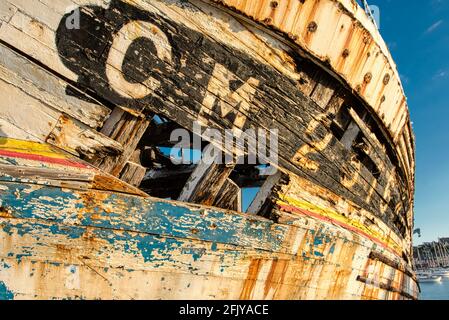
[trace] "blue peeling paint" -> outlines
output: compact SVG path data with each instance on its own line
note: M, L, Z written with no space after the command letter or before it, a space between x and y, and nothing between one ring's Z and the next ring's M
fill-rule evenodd
M12 300L14 299L14 295L13 292L8 289L6 285L3 281L0 281L0 300Z
M314 255L318 257L324 257L324 254L318 251L314 251Z
M318 246L323 244L323 237L317 237L319 236L315 237L314 242L314 246Z
M36 244L45 243L46 236L54 235L63 236L68 239L79 239L86 235L87 230L94 239L107 241L114 250L142 258L144 262L152 263L152 268L179 262L180 252L183 257L182 261L189 270L196 271L196 264L188 265L202 259L206 259L211 250L217 252L219 244L228 244L244 248L276 252L283 252L285 247L285 237L290 234L291 227L275 224L270 221L233 214L217 209L209 209L157 200L119 194L111 194L105 199L95 199L97 192L85 192L45 187L35 190L26 185L10 183L7 190L0 190L0 197L7 206L13 208L13 217L25 219L29 222L20 224L14 218L2 226L4 233L33 236ZM302 254L305 261L323 256L323 245L331 243L332 239L321 230L309 230L307 240L307 251ZM245 251L228 249L213 254L220 256L222 272L228 266L227 262L242 255ZM198 247L195 242L188 239L202 240L210 243L210 250ZM76 225L68 226L66 221L72 221ZM335 251L335 244L330 247L331 254ZM20 259L28 253L21 251ZM20 197L15 196L16 189Z
M179 238L187 238L275 251L281 248L290 227L277 225L270 221L233 214L217 209L204 209L157 200L119 194L112 194L106 199L95 199L96 192L84 192L46 187L35 190L24 184L8 183L9 190L0 190L0 195L5 205L14 209L13 217L28 219L43 219L58 224L72 219L81 226L130 231ZM64 230L54 224L52 233L59 234ZM72 238L79 238L79 234L65 234ZM14 195L18 192L20 197Z

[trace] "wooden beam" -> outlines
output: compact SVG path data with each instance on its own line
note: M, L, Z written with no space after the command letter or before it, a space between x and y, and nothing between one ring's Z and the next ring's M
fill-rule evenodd
M8 176L20 179L26 179L29 181L41 181L47 185L51 186L68 188L82 190L90 189L94 180L95 172L91 171L82 172L70 171L63 171L59 169L46 168L46 167L39 168L16 165L6 165L0 164L0 176Z
M353 121L352 121L342 137L341 142L346 149L351 150L353 144L355 140L360 132L360 129L358 125Z
M0 44L0 77L5 80L11 85L20 89L44 104L54 109L95 129L102 126L104 122L110 113L110 109L100 103L76 88L69 83L62 80L43 68L15 52L2 44ZM67 92L73 93L69 96Z
M213 206L218 207L224 209L240 212L242 211L242 192L238 185L230 179L227 179L223 185L219 193L217 198L213 204Z
M92 164L109 173L115 176L119 176L129 159L132 155L149 125L150 121L144 116L137 117L123 110L119 107L116 107L113 111L110 117L106 122L101 132L124 146L123 152L118 156L97 157L91 161Z
M317 82L317 84L311 95L311 99L316 103L323 109L326 109L332 98L334 94L336 86L334 79L327 74L323 72L320 78Z
M227 164L217 164L217 161L206 161L202 160L197 166L187 182L178 200L181 201L206 205L213 205L220 193L223 192L222 188L227 181L228 178L234 169L235 164L225 165ZM211 144L204 150L203 155L207 155L211 153L215 147ZM213 159L216 160L219 155L218 155Z
M125 165L124 169L120 175L120 179L125 182L136 187L139 187L141 183L145 176L147 169L141 165L140 164L128 161Z
M270 175L265 182L255 197L247 211L247 213L256 215L260 212L263 207L265 203L270 197L273 191L274 187L278 184L282 177L282 173L278 170L274 175Z

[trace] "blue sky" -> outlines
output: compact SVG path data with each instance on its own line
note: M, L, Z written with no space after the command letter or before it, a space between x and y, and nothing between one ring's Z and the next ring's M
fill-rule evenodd
M418 1L394 0L372 0L368 3L380 7L381 32L397 64L407 96L417 142L417 165L415 215L416 227L422 229L422 238L415 238L415 244L427 241L432 241L444 236L449 237L449 0L422 0Z

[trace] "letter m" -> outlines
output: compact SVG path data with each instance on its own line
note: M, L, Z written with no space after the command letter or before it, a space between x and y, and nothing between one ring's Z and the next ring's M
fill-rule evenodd
M230 71L220 64L216 64L205 95L202 108L200 112L199 119L203 124L207 125L211 115L228 120L233 125L233 129L243 130L246 121L246 114L250 109L252 100L255 94L260 81L254 78L250 78L245 82L241 81Z

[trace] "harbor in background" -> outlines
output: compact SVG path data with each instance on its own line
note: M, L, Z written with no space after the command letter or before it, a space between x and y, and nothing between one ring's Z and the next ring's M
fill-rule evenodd
M449 299L449 238L440 238L438 241L430 242L414 247L414 263L421 289L421 299L426 300L442 300Z

